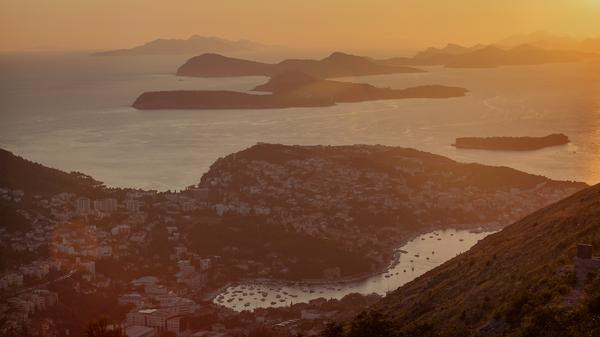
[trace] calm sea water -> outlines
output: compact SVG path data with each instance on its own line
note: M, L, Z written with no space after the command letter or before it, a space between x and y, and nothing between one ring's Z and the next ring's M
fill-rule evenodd
M0 56L0 146L32 160L67 171L76 170L89 174L111 186L150 188L159 190L178 189L198 182L201 176L217 158L248 147L258 142L272 142L290 144L380 144L410 147L451 157L457 160L507 166L557 179L581 180L590 183L600 183L600 65L572 64L483 69L459 69L429 68L429 73L376 76L344 79L397 88L425 84L462 85L470 90L468 97L442 100L417 99L344 104L328 108L306 108L274 110L164 111L137 111L129 106L139 94L148 90L191 89L218 89L249 90L267 79L259 77L216 79L177 78L173 73L186 57L93 57L81 54L13 54ZM506 153L455 149L450 144L459 136L537 136L562 131L574 141L570 145L523 153Z
M420 235L399 248L406 253L400 254L399 260L388 268L385 273L372 276L366 279L356 282L313 284L270 281L248 281L228 287L215 298L214 302L238 311L269 307L281 307L296 303L306 302L320 297L340 299L345 296L352 293L368 294L375 293L384 295L389 291L394 290L461 253L466 251L491 232L472 232L464 230L443 230Z

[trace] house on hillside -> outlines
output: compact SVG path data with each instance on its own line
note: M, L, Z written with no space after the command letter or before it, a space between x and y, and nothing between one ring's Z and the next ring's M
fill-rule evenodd
M593 256L593 246L588 244L577 244L577 252L575 257L574 262L575 271L577 279L583 281L587 278L588 274L598 272L600 269L600 257Z

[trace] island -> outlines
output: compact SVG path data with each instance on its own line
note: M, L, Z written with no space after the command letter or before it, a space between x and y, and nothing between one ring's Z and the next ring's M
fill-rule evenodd
M559 133L541 137L467 137L457 138L453 146L464 149L477 149L503 151L527 151L538 150L543 148L564 145L568 144L570 141L566 135Z
M142 110L171 109L268 109L298 107L321 107L332 106L338 103L358 102L391 99L424 98L448 98L465 96L467 90L463 88L438 85L430 85L414 87L403 89L379 88L368 84L344 82L320 79L303 73L295 72L286 72L275 76L266 83L255 88L255 91L269 92L270 94L256 94L233 91L188 90L146 92L139 96L133 104L134 108Z
M210 37L194 35L187 39L157 39L142 45L127 49L121 49L95 52L92 56L145 56L168 55L197 55L198 53L213 52L222 52L231 53L257 51L267 47L263 45L252 41L244 40L233 41L216 37Z
M212 53L205 54L191 58L177 70L177 76L200 77L224 77L247 76L272 76L279 73L289 71L297 71L321 78L374 75L402 73L417 73L425 71L413 67L379 64L368 58L339 52L335 52L325 58L320 60L287 59L276 64L265 63L229 57Z

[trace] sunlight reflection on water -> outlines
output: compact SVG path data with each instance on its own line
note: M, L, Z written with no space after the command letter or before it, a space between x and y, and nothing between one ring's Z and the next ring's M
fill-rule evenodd
M461 253L466 251L492 232L472 232L464 230L441 230L421 235L399 248L407 252L400 255L399 263L389 268L385 273L372 276L364 280L346 283L334 282L318 284L312 284L292 282L260 281L250 281L234 285L227 288L215 298L214 302L238 311L247 310L252 310L256 308L288 306L292 303L306 302L321 297L328 299L332 298L339 299L351 293L369 294L376 293L382 295L403 285Z
M557 179L584 180L590 183L600 182L598 166L600 115L598 108L599 71L587 64L570 64L488 69L460 69L428 68L428 73L359 77L350 80L397 88L426 84L460 85L470 90L467 97L442 100L419 99L342 104L328 108L297 108L277 110L167 111L137 111L129 106L141 92L149 90L192 89L219 89L248 90L265 81L263 77L212 79L178 78L171 74L182 61L177 58L140 59L120 58L93 58L86 55L55 56L49 59L32 57L22 60L0 55L0 64L5 71L0 82L0 145L20 155L53 167L84 172L110 185L161 189L179 189L198 182L201 176L217 158L261 142L293 144L379 144L410 147L447 156L462 161L508 166ZM562 131L571 138L577 151L567 146L522 153L459 150L450 146L456 137L502 135L510 136L543 135Z

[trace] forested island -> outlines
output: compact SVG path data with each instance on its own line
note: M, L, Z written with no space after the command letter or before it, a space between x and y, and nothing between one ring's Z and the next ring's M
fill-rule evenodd
M423 70L409 66L380 64L367 57L352 55L340 52L335 52L327 57L319 60L305 59L287 59L275 64L259 62L229 57L213 53L208 53L191 58L177 70L177 76L202 77L225 77L248 76L272 76L283 72L292 71L302 72L317 77L324 78L373 75L404 73L414 73L425 72Z
M559 133L541 137L467 137L457 138L453 146L464 149L477 149L503 151L527 151L538 150L543 148L564 145L569 143L570 141L566 135Z
M299 107L321 107L332 106L337 103L358 102L377 100L417 98L447 98L464 96L468 90L463 88L434 85L421 86L402 89L380 88L365 83L352 83L321 79L304 73L291 71L276 75L266 83L255 88L254 91L263 91L268 92L272 94L255 94L232 91L208 91L204 90L147 92L138 97L133 104L134 108L143 110L158 109L261 109Z

